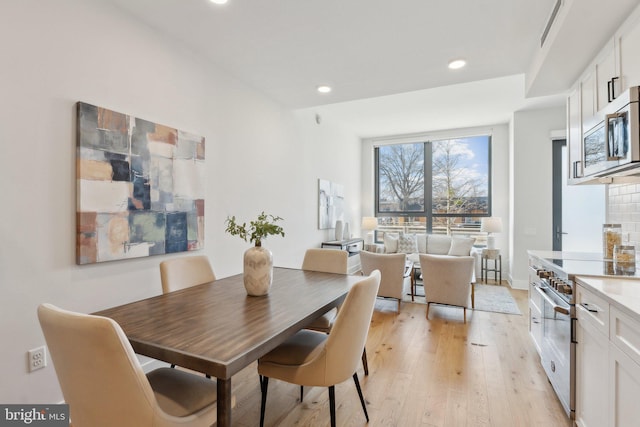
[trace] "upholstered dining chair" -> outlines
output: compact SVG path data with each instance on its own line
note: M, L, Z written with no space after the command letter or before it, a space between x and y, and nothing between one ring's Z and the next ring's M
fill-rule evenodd
M346 274L348 273L348 252L343 250L326 249L318 248L310 248L305 253L302 266L302 270ZM333 308L305 328L329 334L338 312L338 308ZM367 356L365 347L362 354L362 362L365 375L369 375ZM301 401L303 399L301 387Z
M160 368L145 375L132 347L119 325L109 318L78 313L64 310L50 304L43 304L38 307L38 316L63 394L65 402L69 405L73 427L130 427L209 426L216 422L216 416L217 382L178 369Z
M210 264L208 257L204 255L199 255L195 256L185 256L162 261L160 264L160 270L162 289L164 294L186 288L214 281L216 280L215 275ZM175 364L171 364L171 368L175 368ZM210 374L205 376L210 379Z
M472 308L474 308L474 290L473 286L474 268L474 258L471 256L456 256L456 257L437 255L419 254L427 307L426 316L428 319L429 311L429 304L434 303L463 307L464 322L466 323L466 310L470 299Z
M258 371L260 378L262 396L261 405L260 426L264 426L264 419L269 379L273 378L302 386L311 386L328 387L329 391L331 426L336 426L335 405L335 385L347 380L350 376L353 378L367 422L369 421L365 402L356 372L358 363L366 341L380 280L380 271L374 271L368 277L357 283L351 288L338 313L330 334L303 329L258 360Z
M210 282L215 281L215 275L212 269L207 256L203 255L187 256L165 260L160 263L160 270L163 293L166 293Z
M316 248L312 248L306 250L302 265L302 270L324 272L342 274L347 274L348 270L348 252L343 250L326 249ZM306 328L327 333L331 332L331 328L337 314L337 309L334 308L316 320Z
M400 312L402 298L403 296L405 279L409 278L410 270L406 268L406 254L402 253L386 254L381 254L365 251L360 251L361 271L365 276L377 269L381 274L381 281L378 293L379 298L380 297L397 299L397 311Z

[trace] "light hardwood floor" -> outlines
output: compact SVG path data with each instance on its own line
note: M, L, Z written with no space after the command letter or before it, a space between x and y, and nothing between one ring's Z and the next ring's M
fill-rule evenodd
M572 423L568 419L547 380L527 331L527 292L511 290L522 316L467 310L467 325L462 322L462 309L432 304L429 321L425 317L426 305L403 303L400 315L395 313L397 302L390 300L377 300L367 343L370 375L365 377L361 367L358 372L370 415L370 424L366 423L353 381L346 381L336 387L337 426L442 426L446 427L475 426L513 427L518 426L570 427ZM272 379L269 388L265 426L329 426L328 393L325 388L306 388L303 404L299 403L299 387ZM234 392L238 401L233 413L233 424L239 426L259 426L260 393L256 365L252 364L234 378Z

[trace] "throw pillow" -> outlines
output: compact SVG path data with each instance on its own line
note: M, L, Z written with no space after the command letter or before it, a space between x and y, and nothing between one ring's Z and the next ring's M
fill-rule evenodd
M427 242L427 254L444 255L448 255L451 245L451 237L447 235L429 234Z
M456 237L452 239L452 240L450 249L448 255L461 256L469 256L475 240L474 238L466 238Z
M417 239L418 251L420 253L427 253L427 234L422 233L420 234L416 234Z
M400 234L398 241L398 253L402 253L409 254L416 253L418 252L418 248L416 235L412 234Z
M383 237L384 247L384 253L396 253L398 250L398 242L399 236L397 233L393 233L385 232Z

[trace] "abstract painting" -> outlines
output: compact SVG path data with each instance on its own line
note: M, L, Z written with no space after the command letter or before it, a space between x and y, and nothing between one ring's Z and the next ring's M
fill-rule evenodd
M77 106L77 229L76 264L85 264L202 249L204 244L205 148L204 137L85 103L79 102Z
M319 193L319 222L318 229L328 229L335 228L336 220L344 220L344 189L343 185L331 182L327 180L319 179Z

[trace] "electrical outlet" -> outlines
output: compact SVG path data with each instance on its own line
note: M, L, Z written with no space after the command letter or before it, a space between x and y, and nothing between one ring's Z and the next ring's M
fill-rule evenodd
M28 360L29 372L32 372L36 370L41 369L47 366L46 353L45 346L42 346L28 351Z

